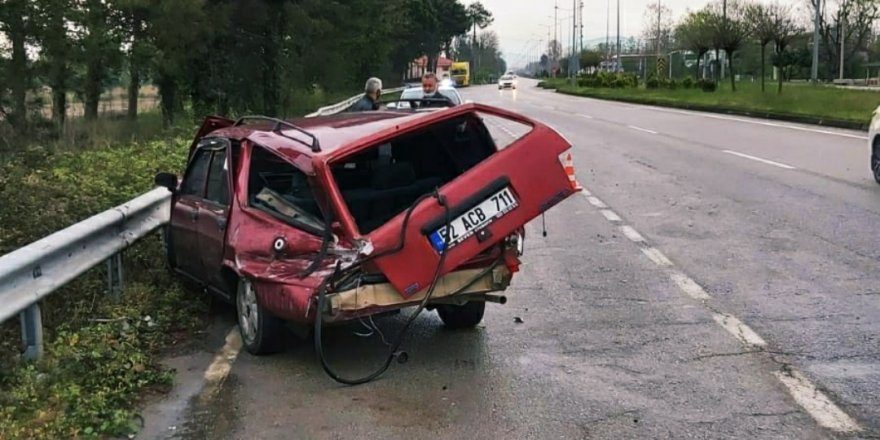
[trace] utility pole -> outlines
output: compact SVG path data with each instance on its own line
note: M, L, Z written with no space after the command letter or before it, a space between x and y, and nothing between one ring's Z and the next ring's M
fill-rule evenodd
M610 55L612 52L609 46L610 44L610 0L606 0L606 34L605 54L606 61L610 61L611 56Z
M553 52L553 60L554 68L558 70L558 62L557 64L559 54L557 53L556 48L558 43L558 0L556 0L554 7L554 41L552 46ZM556 78L556 70L553 70L553 77Z
M814 29L812 53L811 80L814 84L818 82L818 57L819 35L821 0L816 0L816 6L814 22Z
M579 61L578 56L577 47L579 25L578 14L578 0L573 0L572 19L572 42L569 66L569 75L571 79L572 85L576 85L576 77L579 70L578 61Z
M841 6L842 12L839 12L839 21L840 25L839 29L840 49L840 56L839 79L843 80L844 75L844 50L846 34L845 35L846 13L846 1Z
M621 67L620 52L620 0L617 0L617 30L616 32L617 36L616 51L615 72L619 71Z

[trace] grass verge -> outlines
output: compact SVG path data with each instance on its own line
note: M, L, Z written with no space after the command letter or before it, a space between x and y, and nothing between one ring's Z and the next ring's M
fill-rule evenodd
M704 92L698 89L682 89L608 88L573 87L564 80L548 80L541 83L544 88L555 88L559 93L602 99L703 111L743 115L854 129L866 129L873 111L880 102L880 92L840 89L835 87L785 84L782 94L777 94L773 84L768 84L767 91L762 93L758 84L748 83L738 83L736 92L731 91L729 83L721 83L716 92Z

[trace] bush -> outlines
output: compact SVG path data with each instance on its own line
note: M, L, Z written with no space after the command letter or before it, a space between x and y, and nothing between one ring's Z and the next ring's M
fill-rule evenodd
M658 89L660 86L660 81L655 77L650 77L646 82L646 88L649 89Z
M674 79L672 79L666 82L667 89L668 87L670 90L674 90L678 88L679 87L679 83Z
M701 79L698 83L699 87L705 92L715 92L717 87L716 83L714 81L710 80Z
M682 87L686 89L690 89L694 87L694 82L693 78L689 77L684 78L681 83Z

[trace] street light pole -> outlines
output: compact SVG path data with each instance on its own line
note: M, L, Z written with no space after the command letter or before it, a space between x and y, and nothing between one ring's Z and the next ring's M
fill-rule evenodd
M838 14L840 14L839 24L840 23L839 35L840 43L840 57L839 78L842 80L844 76L844 49L846 34L845 35L846 13L846 1L841 5L842 11Z
M615 72L619 71L621 67L620 52L620 0L617 0L617 28L616 35L617 33L616 55L615 68Z
M814 30L813 41L812 56L811 77L811 81L814 83L818 82L818 57L819 35L821 0L816 0L816 8L814 20Z

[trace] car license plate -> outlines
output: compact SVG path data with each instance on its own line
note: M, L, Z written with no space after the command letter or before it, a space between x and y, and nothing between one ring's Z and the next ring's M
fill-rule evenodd
M504 188L451 221L449 225L449 238L448 247L451 248L465 240L494 221L512 210L518 206L517 201L509 187ZM444 226L432 232L429 238L435 249L441 252L444 250L444 239L448 229Z

